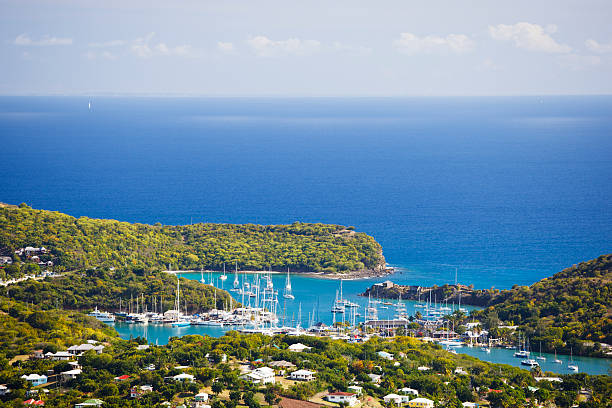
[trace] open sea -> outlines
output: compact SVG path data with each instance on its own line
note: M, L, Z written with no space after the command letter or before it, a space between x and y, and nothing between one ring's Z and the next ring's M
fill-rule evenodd
M73 215L148 223L182 224L208 222L277 224L297 221L348 224L375 237L382 244L387 262L399 271L391 279L398 283L429 285L454 282L456 267L459 282L482 288L508 288L515 284L527 285L571 265L612 251L612 96L558 97L388 98L259 98L153 98L99 97L91 98L83 97L0 97L0 139L2 150L0 173L0 201L15 204L25 202L33 207L60 211ZM317 297L333 297L339 283L304 279L304 323ZM356 295L376 280L348 282L347 293Z

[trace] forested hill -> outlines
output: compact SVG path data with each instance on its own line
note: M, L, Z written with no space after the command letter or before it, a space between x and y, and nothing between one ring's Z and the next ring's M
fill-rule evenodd
M239 269L258 270L270 268L277 270L311 271L328 273L378 269L385 266L381 246L370 236L339 225L296 223L289 225L266 226L250 224L239 225L204 223L184 226L148 225L82 217L78 218L57 212L32 209L23 204L18 206L0 205L0 255L13 255L16 249L28 246L48 248L53 256L57 270L81 269L97 266L119 266L152 270L159 270L170 266L174 269L221 269L224 262L231 268L237 260Z
M541 340L543 349L547 351L555 350L569 352L572 347L574 354L606 354L606 350L601 350L598 343L612 344L612 254L607 254L590 261L584 262L561 271L528 287L516 287L507 291L503 291L489 301L491 306L480 313L489 316L489 321L500 320L517 324L530 336L533 344L538 344Z

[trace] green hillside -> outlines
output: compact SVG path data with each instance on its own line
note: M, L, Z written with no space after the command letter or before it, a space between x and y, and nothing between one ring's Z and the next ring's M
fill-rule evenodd
M15 249L27 246L39 247L43 246L50 250L57 270L84 269L95 266L139 268L150 270L160 270L169 266L175 269L194 269L205 268L219 270L225 262L231 269L236 261L240 269L259 270L270 268L277 270L291 269L295 271L340 272L379 268L384 265L381 246L370 236L339 225L296 223L289 225L266 226L250 224L237 225L208 223L180 226L136 224L111 220L93 219L85 217L77 218L57 212L31 209L25 205L15 206L1 205L0 210L0 255L13 255Z
M508 291L503 291L490 299L491 306L479 313L480 317L485 317L491 326L496 326L498 321L511 322L520 325L520 330L526 332L535 348L541 341L543 350L548 351L558 350L568 353L572 349L575 354L605 354L599 343L612 344L612 254L607 254L592 260L575 265L527 287L518 286ZM496 335L504 335L503 330L497 330Z

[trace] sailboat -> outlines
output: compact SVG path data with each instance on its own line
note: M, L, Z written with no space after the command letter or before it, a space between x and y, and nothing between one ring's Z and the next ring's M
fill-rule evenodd
M238 276L237 267L237 262L236 260L235 267L235 275L233 283L233 289L230 290L236 292L240 291L240 284Z
M578 365L573 362L573 350L571 347L570 352L570 361L567 367L570 371L573 371L578 372L579 368Z
M180 309L180 278L177 273L177 288L175 301L176 319L175 321L171 323L172 328L173 327L185 327L190 326L190 322L186 320L181 316Z
M542 356L542 352L541 343L540 341L540 349L539 356L536 356L536 360L546 361L546 357Z
M205 281L203 273L203 269L201 269L201 277L200 281L203 285L205 282Z
M92 111L91 110L91 101L89 101L88 104L88 110Z
M283 297L286 299L295 299L295 297L292 293L292 288L291 284L289 268L288 269L287 274L285 287L285 291Z
M228 279L227 278L225 271L225 263L223 263L223 273L220 277L219 279L223 282Z
M336 298L332 307L331 311L333 314L340 313L345 313L345 306L342 291L342 279L340 279L340 288L339 297L338 295L338 291L336 291Z
M562 364L562 362L559 358L558 360L556 350L555 348L555 360L554 358L553 363L560 364Z

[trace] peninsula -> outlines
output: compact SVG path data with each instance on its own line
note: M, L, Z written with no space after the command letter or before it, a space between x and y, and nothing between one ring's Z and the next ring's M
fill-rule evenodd
M222 270L224 265L242 270L269 270L314 273L341 277L379 275L385 272L385 262L381 246L369 235L341 225L296 222L289 225L223 224L207 223L179 226L157 224L151 225L83 217L77 218L58 212L32 209L24 203L18 206L0 204L0 255L19 261L16 249L29 247L46 249L39 261L52 262L53 270L57 272L95 267L109 267L128 266L149 271L159 271L169 268L175 270ZM9 278L22 272L14 267L5 272Z

